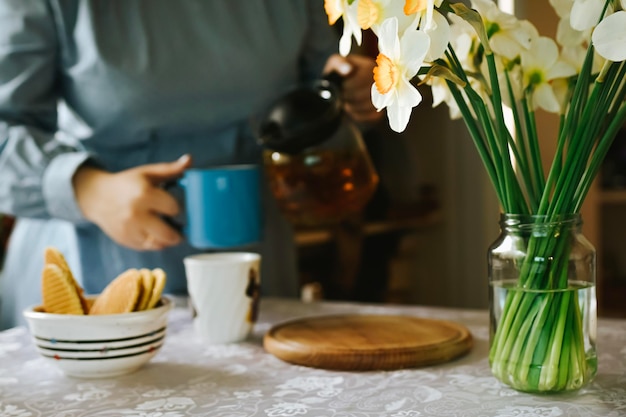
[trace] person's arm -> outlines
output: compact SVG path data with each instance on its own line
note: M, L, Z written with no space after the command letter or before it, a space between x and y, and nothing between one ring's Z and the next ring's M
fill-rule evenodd
M86 221L75 201L72 185L72 175L89 158L89 154L57 139L57 107L60 89L57 36L54 24L47 2L40 0L1 0L0 5L0 211L17 216L40 218L58 218L77 223Z
M52 13L44 0L0 0L0 212L22 217L63 219L77 224L91 222L98 226L112 239L121 245L138 250L157 250L180 243L181 235L162 220L162 215L176 215L180 209L174 198L160 187L161 182L180 176L190 165L190 159L186 157L170 163L144 165L116 173L109 173L87 162L93 157L81 148L77 139L64 137L62 141L57 124L57 106L61 96L60 52Z

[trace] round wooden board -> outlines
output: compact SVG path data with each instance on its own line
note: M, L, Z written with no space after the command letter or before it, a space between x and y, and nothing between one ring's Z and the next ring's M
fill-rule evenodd
M462 325L447 321L398 315L337 315L305 318L278 324L268 331L264 338L264 347L266 351L287 362L310 367L335 370L389 370L423 366L446 362L468 352L473 344L471 333Z

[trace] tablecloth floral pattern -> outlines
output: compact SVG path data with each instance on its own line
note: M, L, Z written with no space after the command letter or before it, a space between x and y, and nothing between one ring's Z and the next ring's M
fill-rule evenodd
M459 417L492 417L626 416L626 320L600 320L598 331L599 372L595 380L585 389L569 394L538 396L520 393L500 384L491 374L487 363L488 335L487 312L407 306L374 305L324 302L307 304L292 300L266 299L261 302L261 317L250 339L240 344L205 345L193 334L190 311L183 307L172 310L166 341L162 349L150 363L133 374L115 378L94 380L69 378L38 357L26 328L15 328L0 333L0 417L174 417L197 416L230 417L266 416L341 417L428 417L432 416ZM464 324L473 333L475 344L469 355L442 365L386 372L337 372L290 365L265 352L262 346L262 336L274 324L287 319L305 316L354 312L372 314L403 314L451 320Z

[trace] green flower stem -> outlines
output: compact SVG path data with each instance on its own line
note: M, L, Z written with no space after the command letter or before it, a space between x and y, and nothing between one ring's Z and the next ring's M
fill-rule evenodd
M606 117L607 120L613 120L620 107L623 105L626 98L626 61L619 63L620 68L619 69L618 75L615 76L614 85L614 91L613 95L614 99L611 106L611 110L609 112Z
M570 376L571 357L570 352L571 351L572 335L573 331L571 326L565 326L562 346L562 350L558 354L559 361L558 366L556 386L556 390L563 390L567 386L567 382ZM568 323L571 322L570 311L571 313L571 302L567 307L568 309Z
M573 198L580 186L585 183L584 176L590 156L593 158L595 144L595 140L585 140L585 138L598 138L606 122L606 116L609 112L615 94L614 87L614 82L606 82L606 79L614 80L617 74L617 67L611 64L606 71L606 77L600 76L595 81L593 90L589 99L589 104L585 108L582 115L583 127L575 132L568 154L567 172L560 176L562 181L556 185L556 189L563 191L555 199L554 212L572 211L578 202Z
M563 351L562 356L568 360L568 367L562 367L561 372L564 378L567 374L565 389L569 389L579 387L583 384L586 377L588 366L586 361L586 357L584 337L582 326L583 321L580 313L577 293L573 292L570 297L568 326L566 328L569 333L569 340L564 344L569 350L569 352Z
M568 111L565 125L559 140L563 140L567 137L571 137L574 130L575 131L579 123L579 117L587 101L589 91L588 87L591 83L594 55L594 48L590 46L587 50L583 65L576 81L572 95L572 99Z
M523 154L523 150L518 149L518 145L512 137L507 134L507 143L513 154L514 159L518 162L517 166L519 174L524 190L526 190L525 194L530 204L535 204L536 200L535 196L537 192L530 180L529 170L526 159ZM531 212L537 208L534 205L530 207Z
M491 120L489 117L485 104L479 95L473 89L470 84L466 84L464 90L483 130L490 155L497 173L497 185L504 199L503 203L504 207L512 207L509 183L507 181L505 163L501 147L497 140L493 131Z
M561 164L556 162L557 158L561 158L567 146L568 139L572 137L577 128L578 114L582 111L581 109L586 101L586 97L593 64L594 54L593 48L589 47L587 51L584 62L577 80L575 84L569 108L557 140L557 151L554 156L553 160L539 206L536 214L542 215L548 213L552 195L552 188L557 183L558 179L564 176L561 168Z
M561 149L555 152L555 157L553 160L553 170L557 177L559 176L562 171L564 155L563 154L563 147L559 148ZM562 113L559 117L559 131L562 131L565 121L565 115ZM547 180L545 185L544 183L544 190L547 185Z
M556 183L555 188L558 192L554 197L549 213L554 214L559 213L570 212L574 203L573 198L584 171L586 167L589 156L593 148L599 124L597 118L592 117L595 112L600 112L604 115L607 113L608 107L606 100L600 100L602 96L602 83L596 82L589 100L590 105L585 107L582 119L582 128L576 130L571 140L571 146L569 146L563 171ZM591 138L594 140L585 140L585 138Z
M448 47L446 51L446 56L453 72L456 75L460 78L466 83L470 82L464 70L462 65L457 56L452 45L448 44Z
M544 294L550 306L548 314L548 318L543 326L538 329L539 339L535 349L532 353L532 362L528 365L532 368L529 371L529 377L527 381L527 387L538 387L541 374L541 368L537 364L542 364L545 360L547 353L551 334L552 334L555 323L554 318L558 310L558 294L548 292Z
M517 380L528 380L532 367L533 360L535 353L540 347L541 336L544 329L551 325L551 321L549 315L548 315L554 303L552 303L552 293L547 293L542 297L537 296L537 299L540 304L538 313L533 323L534 330L527 339L519 339L519 343L526 347L521 357L517 371Z
M532 306L533 302L532 298L526 297L524 291L515 291L510 294L512 299L508 308L503 310L503 322L496 332L492 358L497 367L502 369L502 373L506 368L506 363L511 356L511 352L513 348L514 343L525 320L520 320L520 316L525 319L529 311Z
M626 121L626 63L622 62L619 66L619 70L614 78L609 97L614 97L610 105L611 107L605 119L604 125L609 121L608 125L601 136L587 168L584 173L574 199L575 203L574 207L579 211L590 187L599 170L602 163L615 137Z
M486 53L486 58L488 66L490 85L491 83L491 95L495 121L494 121L496 137L500 139L499 147L500 147L502 157L506 165L504 171L507 176L505 179L505 183L513 182L515 175L511 165L511 161L509 151L509 147L507 138L510 136L505 123L502 105L502 98L498 79L498 75L495 60L493 53Z
M561 313L562 301L562 294L554 294L553 298L554 310L554 314L551 325L551 331L543 336L546 338L545 349L543 353L542 351L543 362L538 362L535 366L539 365L540 369L538 377L537 390L549 391L552 387L547 383L548 374L553 374L551 367L554 367L553 358L551 358L551 353L555 343L556 336L559 330L559 314Z
M562 286L555 286L549 278L553 270L550 267L546 260L557 255L568 255L564 251L567 245L567 234L551 225L547 224L541 228L549 228L548 232L544 230L541 234L531 236L528 243L527 254L520 268L520 284L523 288L551 290L556 289L562 289ZM542 224L539 217L536 224ZM537 259L542 259L542 262L538 262Z
M554 389L557 384L558 378L558 365L560 357L563 338L567 316L568 305L570 293L565 291L562 296L556 321L556 326L552 334L547 358L542 366L542 370L540 378L540 388L544 390L549 390Z
M540 188L536 187L535 183L531 179L529 164L530 157L525 133L521 125L521 120L519 108L516 104L515 96L508 71L504 71L507 83L507 89L510 99L515 127L515 132L519 142L519 146L513 138L509 135L510 140L509 145L514 151L514 157L518 164L520 175L526 189L531 212L536 212L538 207Z
M545 175L543 170L541 154L539 146L539 141L538 139L534 112L529 105L529 102L525 96L522 99L522 109L523 107L526 123L526 130L528 137L528 145L530 150L531 160L531 165L533 169L533 176L537 189L544 189L545 185ZM538 202L534 205L538 206Z
M528 140L530 148L530 153L533 158L532 160L534 169L535 179L538 189L543 189L545 186L545 175L543 171L543 164L541 160L541 152L539 146L539 139L537 135L537 126L535 122L535 112L528 107L528 102L526 102L524 107L529 115L525 117L529 120L527 129L529 138Z
M521 326L515 338L507 338L514 343L512 343L512 347L508 356L511 358L523 358L525 350L532 350L531 344L526 341L534 339L541 332L531 331L541 320L540 314L542 310L542 306L540 297L533 293L527 293L523 296L528 297L531 304L531 306L528 311L524 316L524 320L520 322ZM508 364L508 374L517 374L519 379L520 377L519 373L525 374L525 372L520 362L511 360Z
M533 354L531 361L528 365L530 367L527 380L520 380L523 381L527 381L528 387L539 387L539 379L541 376L541 368L536 364L541 364L545 361L546 355L550 341L550 337L555 323L553 319L558 309L558 303L554 294L552 293L544 293L543 295L546 301L550 306L548 310L547 318L543 326L537 328L536 333L538 334L539 340L534 349L529 349L529 355Z
M502 194L503 187L500 181L502 178L498 171L498 166L491 151L491 147L487 144L483 135L485 131L479 127L463 95L456 84L446 79L446 83L458 106L471 137L489 177L501 205L505 205L505 195ZM448 45L446 56L448 59L451 71L469 85L469 81L460 63L452 46Z
M473 141L474 145L478 152L484 167L493 186L499 201L502 204L504 197L502 196L498 182L498 176L495 167L479 129L461 93L455 84L448 80L447 83L448 87L455 100L458 104L460 111L463 116L463 119Z
M565 332L563 338L562 349L559 356L560 359L558 372L559 377L557 389L561 390L570 388L568 384L580 385L584 380L585 371L587 367L585 360L584 341L582 330L582 320L578 308L578 297L576 293L569 293L570 295L567 305L568 310L566 315Z
M590 188L593 181L596 176L607 153L613 141L613 139L621 128L626 120L626 105L623 105L612 120L608 128L601 139L588 167L583 176L583 179L574 199L575 203L574 210L579 211Z
M562 169L561 170L562 164L554 162L549 172L548 177L545 184L541 199L539 203L539 207L536 213L539 215L544 215L549 211L550 199L547 197L552 195L551 191L554 184L558 182L559 178L563 178ZM557 144L557 148L555 153L559 158L565 151L566 147L565 140L559 140Z
M505 124L502 103L502 99L495 60L493 53L486 53L486 58L488 66L489 76L491 87L491 94L494 117L493 125L495 125L495 131L496 135L499 140L500 154L503 160L504 181L507 188L509 198L510 208L518 212L522 207L526 207L526 213L528 209L519 183L516 179L516 174L513 167L509 151L509 143L508 139L510 135Z

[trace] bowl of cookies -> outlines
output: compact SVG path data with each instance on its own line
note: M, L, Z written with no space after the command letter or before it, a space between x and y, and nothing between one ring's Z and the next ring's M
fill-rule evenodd
M174 303L162 294L167 274L161 269L133 268L125 271L111 281L101 293L96 295L86 295L74 277L63 255L53 247L45 250L45 261L41 279L42 287L42 304L27 309L23 312L36 348L43 357L56 365L68 376L87 378L104 378L126 374L136 371L156 354L163 344L166 332L168 313Z

